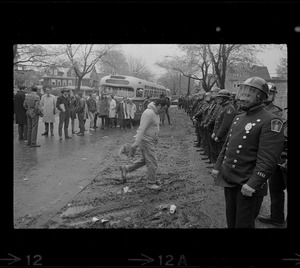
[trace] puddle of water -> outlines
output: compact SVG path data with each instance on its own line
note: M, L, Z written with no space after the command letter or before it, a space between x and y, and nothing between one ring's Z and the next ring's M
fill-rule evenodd
M66 217L81 213L82 212L86 211L94 207L92 206L79 206L75 207L69 207L66 211L61 214L61 217Z

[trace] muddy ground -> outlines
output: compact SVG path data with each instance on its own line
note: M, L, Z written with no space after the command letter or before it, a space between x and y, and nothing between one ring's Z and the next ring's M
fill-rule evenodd
M57 133L54 137L41 137L43 127L41 121L39 127L38 142L42 144L42 148L28 148L14 137L14 228L21 228L226 228L225 210L223 189L215 186L209 170L194 146L195 130L191 121L183 110L178 110L176 106L171 106L170 111L172 125L161 126L160 135L157 151L159 168L158 177L163 189L158 192L145 188L145 167L130 174L128 181L123 185L114 179L120 178L119 166L130 162L121 159L118 154L120 148L125 142L133 143L138 124L132 130L111 129L104 131L98 129L94 132L87 131L84 137L73 136L72 140L58 141ZM261 210L261 214L269 214L269 197L266 197ZM263 225L257 221L256 228L274 228L270 225ZM176 205L175 214L170 214L170 205Z

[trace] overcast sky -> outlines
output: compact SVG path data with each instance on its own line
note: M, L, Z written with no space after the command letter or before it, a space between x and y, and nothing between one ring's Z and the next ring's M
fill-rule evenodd
M123 45L121 46L126 56L132 55L134 57L139 58L143 58L152 71L158 76L163 69L155 65L155 62L164 60L166 55L173 56L181 52L176 48L176 45L166 44L168 45L158 44L132 44L130 45ZM276 76L276 67L280 60L284 56L284 52L277 48L273 45L271 50L267 49L262 53L258 53L257 57L268 69L271 76Z

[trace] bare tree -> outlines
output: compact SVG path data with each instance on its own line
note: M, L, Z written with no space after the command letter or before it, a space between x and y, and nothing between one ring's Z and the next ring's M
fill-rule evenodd
M250 68L251 64L257 63L256 53L260 50L260 47L255 45L228 44L221 44L217 45L206 45L209 52L211 62L212 62L214 74L215 75L218 87L225 88L225 84L226 78L227 68L232 65L237 65L241 66L245 69Z
M101 59L104 56L113 48L113 45L66 45L65 51L68 57L75 72L77 79L78 77L76 91L78 92L80 90L81 82L84 76L88 73L92 71L95 66Z
M110 50L107 54L102 57L101 61L99 61L97 65L98 65L103 74L107 75L111 74L113 75L118 74L129 75L130 71L129 70L129 66L125 57L122 51L117 50L113 49L115 50Z
M57 63L57 58L65 54L65 52L60 45L46 45L24 44L15 44L13 47L14 63L14 67L18 66L37 67L45 67L50 66Z
M129 75L142 79L149 81L153 81L153 79L154 75L152 73L146 65L145 61L141 58L137 58L130 56L127 59L128 64L129 68Z
M276 72L278 77L281 77L286 79L287 77L287 59L288 58L284 57L280 59L280 63L278 64L276 68Z

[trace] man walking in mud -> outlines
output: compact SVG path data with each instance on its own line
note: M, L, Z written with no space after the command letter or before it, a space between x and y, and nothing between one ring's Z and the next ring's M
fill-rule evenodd
M145 165L147 166L147 173L146 177L147 183L146 187L150 189L157 190L161 189L157 182L156 173L158 167L157 162L155 148L157 144L158 140L159 126L160 121L159 112L165 107L166 103L163 99L159 99L154 102L151 102L141 116L140 125L135 136L135 141L132 147L132 152L136 152L135 151L138 146L143 157L137 162L136 162L131 166L126 165L120 167L123 182L126 182L126 177L127 173L131 172Z

